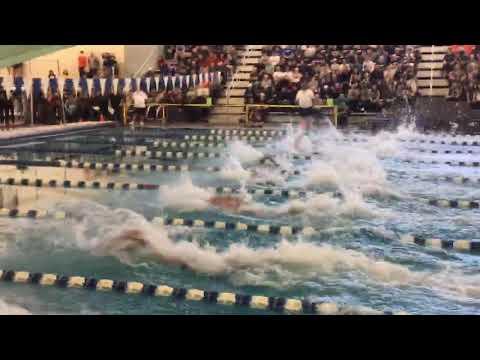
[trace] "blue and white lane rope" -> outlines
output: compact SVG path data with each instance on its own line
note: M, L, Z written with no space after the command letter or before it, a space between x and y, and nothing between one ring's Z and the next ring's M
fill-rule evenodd
M397 139L397 141L407 143L435 144L447 145L458 146L480 146L480 141L455 141L435 140L413 139ZM372 139L357 137L352 138L335 139L332 141L339 142L353 142L355 143L360 142L367 143Z
M425 149L421 148L423 149L408 149L408 150L422 153L439 154L453 154L451 155L460 154L480 154L477 152L475 152L471 150L443 150L429 149Z
M471 209L478 209L480 202L477 200L467 200L455 199L451 200L445 199L432 199L418 198L418 200L426 204L438 207L447 208Z
M110 182L86 181L56 180L23 178L19 179L10 177L4 179L0 179L0 185L17 186L27 186L57 188L99 189L112 190L158 190L160 185L156 184L148 184L129 182L122 183ZM246 192L253 195L266 195L283 197L288 198L299 198L308 197L321 192L311 191L301 191L286 189L262 188L247 188ZM446 208L475 209L479 209L479 201L455 199L453 200L416 198L422 202L434 206ZM239 193L240 188L224 187L207 187L206 190L222 194L234 194ZM329 192L322 192L323 194L329 195L337 197L341 197L341 193Z
M198 141L231 141L235 140L248 141L271 141L280 137L264 136L241 136L231 135L233 136L225 135L185 135L184 138L185 140Z
M224 148L229 145L225 142L219 142L211 141L207 142L203 141L190 142L180 141L161 141L157 140L152 142L138 141L133 142L117 141L103 141L92 139L76 139L72 140L56 140L52 143L57 143L66 144L70 143L77 144L102 145L108 145L112 146L131 147L143 147L151 149L160 148L178 148L182 149L195 148Z
M65 160L60 160L46 161L36 160L32 161L28 160L0 160L0 165L12 165L21 168L27 168L28 166L37 167L49 167L72 168L96 170L109 171L116 173L123 171L130 172L186 172L193 171L218 172L222 170L220 166L195 167L187 165L152 164L148 163L104 163L92 161L91 162L87 161Z
M320 233L320 230L310 227L304 227L285 225L259 224L248 224L240 222L230 222L207 220L173 217L155 217L152 221L153 224L159 226L184 226L194 228L199 228L214 229L228 231L235 231L286 236L300 235L307 236L313 236ZM409 234L400 235L398 241L408 244L412 243L420 246L445 249L451 249L470 252L480 252L480 241L472 240L444 240L432 238L427 238L417 235Z
M425 176L415 175L414 178L417 179L427 181L436 181L436 180L440 181L451 182L457 184L463 185L464 184L479 184L480 186L480 177L478 178L467 177L461 176L435 176L437 177L429 176L431 177Z
M182 300L229 306L235 306L276 312L281 313L331 315L409 315L405 312L380 311L364 307L356 307L328 302L313 302L293 298L273 297L239 294L229 292L207 291L193 288L171 287L165 284L159 285L146 284L135 281L120 281L103 278L98 279L92 277L59 275L50 273L31 273L26 271L0 270L0 281L43 286L54 286L69 289L87 289L100 292L114 291L120 294L140 295L171 298L178 301Z
M287 130L283 129L274 130L272 129L267 130L261 129L263 130L255 129L211 129L209 134L215 134L222 135L220 134L229 135L237 135L248 136L252 135L257 136L279 136L287 134Z
M16 209L0 208L0 217L19 218L42 219L47 219L64 220L69 216L66 212L62 211L55 211L51 212L51 211L31 209L28 210Z
M62 180L33 178L17 178L10 177L6 178L0 178L0 185L15 186L28 186L37 187L60 188L96 189L103 190L158 190L160 186L159 184L138 183L130 182L119 183L119 182L80 181L75 181L66 179ZM286 189L258 188L246 187L246 193L254 195L267 195L289 198L298 198L307 197L317 193L329 194L336 196L340 196L338 193L310 192L300 190ZM221 194L238 194L242 190L238 187L206 187L205 190Z
M311 227L307 227L284 225L262 224L250 224L239 222L234 222L210 220L195 219L175 217L154 217L151 222L156 226L184 226L194 228L213 229L227 231L233 231L251 233L287 236L302 235L308 237L320 233L320 230ZM474 240L447 240L432 238L426 238L422 236L411 234L402 234L398 240L406 244L415 244L421 246L448 250L450 249L475 253L480 252L480 241ZM43 210L38 210L0 209L0 217L17 218L42 219L51 219L65 221L73 216L65 211L55 211L51 212Z

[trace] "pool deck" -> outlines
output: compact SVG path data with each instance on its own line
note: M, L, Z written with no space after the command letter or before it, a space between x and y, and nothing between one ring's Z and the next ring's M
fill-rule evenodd
M114 123L110 121L100 122L88 121L90 122L73 123L61 125L39 125L19 127L11 130L5 130L0 132L0 141L5 142L44 135L55 135L78 131L79 130L94 129L100 127L108 127L113 126Z

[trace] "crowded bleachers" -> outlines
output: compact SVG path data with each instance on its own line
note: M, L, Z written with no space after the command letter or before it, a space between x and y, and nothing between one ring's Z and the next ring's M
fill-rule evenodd
M449 89L448 99L456 101L466 101L476 107L480 106L480 94L479 83L480 77L479 73L480 57L480 46L470 45L454 45L449 47L448 52L445 56L443 63L443 72L445 77L448 81Z
M265 47L262 52L263 56L255 71L251 76L251 83L245 94L247 103L285 104L294 104L296 95L302 84L307 83L316 96L317 103L324 104L330 99L347 104L352 112L378 111L397 101L413 101L417 94L416 67L422 57L416 47L412 45L276 45Z
M28 86L18 77L14 78L23 82L14 84L10 78L0 78L0 122L9 127L17 123L20 116L24 121L32 118L35 124L57 124L63 122L72 122L88 120L113 120L123 122L123 106L126 105L127 110L133 109L133 93L139 88L146 94L147 118L157 118L161 113L159 104L211 104L221 95L225 83L235 69L236 63L236 50L234 46L221 45L217 46L197 45L165 46L165 53L158 59L157 68L152 68L137 78L118 78L118 66L113 53L103 53L100 60L96 54L80 52L78 58L78 78L71 78L67 71L60 76L50 71L45 78L34 78Z

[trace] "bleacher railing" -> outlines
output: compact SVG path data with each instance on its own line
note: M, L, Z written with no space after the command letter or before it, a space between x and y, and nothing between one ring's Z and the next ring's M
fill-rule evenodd
M158 107L157 112L162 111L162 119L167 119L166 109L169 107L182 107L202 108L223 107L240 107L244 108L245 112L245 124L249 124L249 118L250 110L255 108L268 109L280 109L280 111L289 109L293 110L302 108L298 105L262 104L194 104L186 104L164 103L148 103L149 108ZM337 127L338 109L337 105L314 105L313 108L318 110L325 109L332 109L332 121L334 126ZM126 122L127 116L127 110L125 107L124 111L125 111L124 118Z

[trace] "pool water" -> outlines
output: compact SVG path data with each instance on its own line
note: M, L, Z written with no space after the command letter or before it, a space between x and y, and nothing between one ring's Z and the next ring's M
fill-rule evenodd
M479 201L480 167L447 166L444 161L479 161L480 146L462 146L400 141L405 139L450 140L439 135L421 135L404 128L395 133L361 134L344 134L332 129L321 129L304 138L296 150L293 145L295 131L289 128L285 136L266 141L227 141L227 148L188 148L189 152L220 152L223 156L212 159L173 159L163 160L114 155L117 149L146 150L155 141L184 141L185 134L209 134L209 130L143 130L149 137L133 136L130 130L102 129L92 133L33 142L21 147L33 152L17 152L16 159L40 160L48 158L74 159L81 161L164 164L189 164L196 169L190 172L159 172L92 170L87 169L31 166L23 171L9 165L0 165L0 173L3 207L68 212L65 220L0 217L0 232L4 246L0 252L0 268L124 280L206 290L325 301L380 310L403 311L413 314L480 314L480 253L430 248L399 242L400 236L406 234L449 240L478 240L480 209L443 208L430 205L420 199L454 199ZM216 305L203 302L176 301L169 298L120 295L115 292L95 292L23 285L0 282L0 312L46 314L265 314L270 311ZM154 224L151 220L160 216L316 228L316 234L291 236ZM121 190L32 187L4 185L4 180L10 177L35 179L160 184L157 190ZM208 203L216 187L239 188L244 203L239 212L217 209ZM117 237L123 230L143 230L147 245L138 251L123 251ZM264 189L306 191L306 196L298 198L249 194L248 189ZM272 155L280 167L258 163L264 155ZM461 184L441 180L445 177L469 177L469 182ZM435 160L440 164L404 163L404 159ZM474 153L444 154L444 150L470 150ZM294 153L302 155L314 154L310 160L293 159ZM208 166L219 166L221 171L213 172L201 171ZM6 149L0 149L0 157L7 158ZM419 150L439 150L438 155ZM472 141L479 137L455 137ZM366 139L360 142L349 141L357 138ZM295 169L300 175L291 175Z

